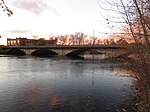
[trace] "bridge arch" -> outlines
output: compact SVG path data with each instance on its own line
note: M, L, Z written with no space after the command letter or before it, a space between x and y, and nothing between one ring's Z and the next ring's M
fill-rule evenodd
M20 49L16 49L18 48L14 49L8 49L6 50L6 54L17 55L26 55L26 53Z
M75 49L77 50L73 50L73 51L66 54L66 56L78 56L79 55L84 51L80 49Z
M94 49L78 49L76 50L75 50L65 55L68 56L75 56L87 54L103 54Z
M29 55L40 56L50 56L57 55L59 54L51 50L47 49L37 49L34 51Z

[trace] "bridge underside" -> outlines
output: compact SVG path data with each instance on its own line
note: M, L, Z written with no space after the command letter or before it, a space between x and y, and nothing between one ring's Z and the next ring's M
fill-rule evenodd
M52 51L48 49L41 49L33 51L31 54L28 55L39 56L50 56L59 55L57 53Z

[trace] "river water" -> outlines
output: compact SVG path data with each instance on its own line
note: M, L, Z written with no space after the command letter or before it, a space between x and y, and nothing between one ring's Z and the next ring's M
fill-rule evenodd
M115 112L127 109L131 107L130 103L132 102L133 98L132 91L133 93L133 79L125 72L121 72L123 71L118 63L110 62L102 62L91 60L84 60L65 58L57 58L53 57L49 58L43 58L23 56L16 56L0 55L0 112ZM124 77L127 75L129 77Z

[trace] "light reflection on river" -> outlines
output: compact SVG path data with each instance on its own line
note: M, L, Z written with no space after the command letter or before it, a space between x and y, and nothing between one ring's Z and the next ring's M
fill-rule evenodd
M114 75L115 72L119 65L116 63L107 62L105 63L95 62L83 60L62 59L52 58L46 58L28 57L24 56L20 57L6 56L1 56L0 59L0 112L115 112L122 108L128 107L129 102L132 100L132 79L128 77L121 77L118 75Z

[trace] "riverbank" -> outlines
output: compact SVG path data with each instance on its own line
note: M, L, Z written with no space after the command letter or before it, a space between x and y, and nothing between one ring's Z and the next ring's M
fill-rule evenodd
M150 108L150 54L149 54L145 52L143 53L137 53L134 57L130 58L124 57L117 60L120 62L121 62L121 64L125 65L125 69L129 70L133 75L134 73L135 81L135 86L134 84L135 91L134 93L136 97L135 103L133 109L134 107L137 111L138 112L149 112Z

